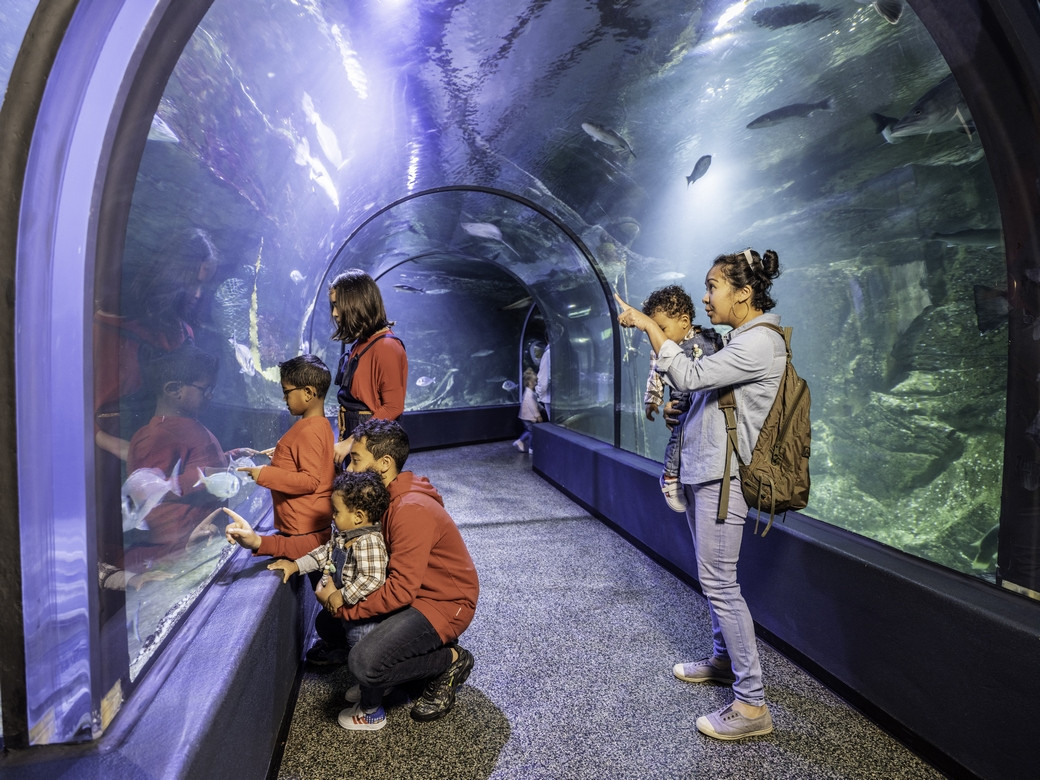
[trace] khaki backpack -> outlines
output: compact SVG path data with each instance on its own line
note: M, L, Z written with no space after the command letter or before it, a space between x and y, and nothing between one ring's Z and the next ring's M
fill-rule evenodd
M732 387L720 391L718 403L726 418L727 436L726 462L717 520L724 522L728 509L731 455L737 451L742 490L749 507L758 510L759 516L768 506L770 518L761 536L770 530L775 513L801 509L807 505L810 486L809 462L811 433L810 412L810 393L807 383L797 373L792 363L791 342L792 327L781 327L763 321L751 327L767 327L784 337L787 355L786 364L773 404L764 422L749 463L745 464L740 460L737 442L735 411L736 405ZM756 518L755 534L759 528Z

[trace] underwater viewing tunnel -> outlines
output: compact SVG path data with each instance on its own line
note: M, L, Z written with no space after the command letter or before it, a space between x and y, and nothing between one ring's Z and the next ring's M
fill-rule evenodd
M193 653L185 627L194 612L228 609L213 586L236 556L226 544L187 543L157 564L143 557L148 525L133 496L123 448L155 408L138 362L125 348L189 337L220 364L202 421L225 449L270 447L289 424L277 364L305 351L333 366L340 357L326 306L331 279L354 267L375 278L410 361L404 424L418 449L515 438L521 375L552 348L552 419L538 429L534 470L677 573L696 580L686 521L663 510L656 478L668 431L642 414L650 344L638 331L619 329L614 292L637 307L655 288L679 283L699 302L712 258L748 247L778 251L777 312L793 330L794 363L813 391L810 505L776 523L768 539L747 541L741 581L763 633L799 663L891 727L982 778L1035 773L1038 725L1001 715L1031 709L1040 693L1040 349L1040 6L1032 0L595 0L43 0L7 0L0 9L0 163L4 389L0 575L7 603L0 642L0 692L4 748L26 755L47 746L98 743L147 712L173 656ZM244 479L217 502L269 528L270 495ZM280 595L270 630L294 624L296 604ZM292 671L273 697L289 701Z

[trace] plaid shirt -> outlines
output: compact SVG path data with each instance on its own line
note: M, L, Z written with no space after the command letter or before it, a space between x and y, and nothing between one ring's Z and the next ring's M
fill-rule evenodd
M338 572L332 572L346 604L354 605L382 586L385 580L388 555L379 524L343 532L333 526L333 534L329 542L315 549L295 561L301 573L320 571L326 572L330 564L334 567L342 561Z
M650 369L644 399L644 405L654 404L660 407L664 402L664 384L661 376L657 370L657 354L651 349ZM694 325L679 343L680 348L695 360L703 356L704 352L698 343L688 343L703 331Z

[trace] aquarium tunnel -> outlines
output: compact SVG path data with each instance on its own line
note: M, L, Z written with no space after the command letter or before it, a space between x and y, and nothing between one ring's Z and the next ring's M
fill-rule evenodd
M956 772L991 778L1035 777L1040 720L1006 715L1031 711L1040 697L1040 99L1040 6L1031 0L246 0L7 0L0 6L0 273L3 279L0 546L3 610L0 667L3 743L23 772L46 772L58 749L65 769L131 750L170 717L180 696L218 700L221 726L257 741L254 771L263 775L300 660L299 595L229 578L240 557L205 535L161 540L148 520L177 475L129 469L126 448L156 409L152 366L187 338L218 366L198 417L224 450L270 447L291 423L278 382L278 362L306 351L335 366L342 346L331 339L327 286L340 271L359 267L375 279L410 360L404 424L417 450L515 439L521 377L551 350L551 421L536 428L533 470L693 586L697 573L686 522L663 506L657 481L668 431L642 411L651 346L640 333L617 327L615 293L638 307L654 289L678 283L699 303L712 258L748 247L779 252L776 311L793 330L793 361L812 389L812 489L808 506L777 521L767 539L745 538L741 582L764 637L874 718ZM228 507L263 527L271 522L269 492L244 481L210 492L221 468L198 473L207 488L183 513ZM209 653L222 642L276 680L258 718L241 672L226 669L217 687ZM200 755L220 743L212 722L201 718L188 741ZM155 765L193 760L168 756L152 741Z

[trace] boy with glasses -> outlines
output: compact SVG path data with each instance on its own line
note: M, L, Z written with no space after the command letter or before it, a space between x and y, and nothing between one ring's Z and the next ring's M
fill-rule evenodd
M260 486L269 488L272 496L275 534L260 536L247 523L236 520L226 527L225 535L229 543L236 543L261 555L295 560L327 542L331 536L330 518L332 514L331 496L335 475L333 430L324 410L325 397L331 384L331 372L318 357L309 354L298 356L279 364L282 392L289 411L300 418L279 440L271 453L271 465L237 468L241 472L247 472Z

